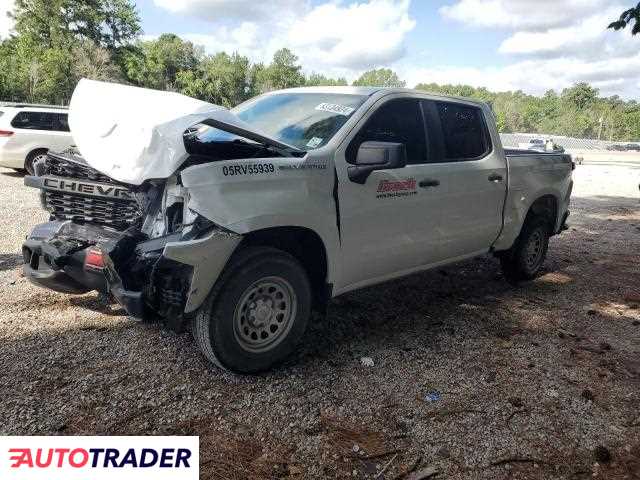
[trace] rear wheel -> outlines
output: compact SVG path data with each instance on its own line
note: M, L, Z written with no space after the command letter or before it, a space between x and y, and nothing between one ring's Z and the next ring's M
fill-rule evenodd
M544 263L548 249L549 235L549 225L545 218L538 217L534 217L526 221L519 236L514 245L511 249L503 253L500 257L503 272L508 279L513 281L530 280L536 277L539 273Z
M279 363L292 353L306 328L311 309L311 288L306 272L296 259L283 251L266 247L252 247L240 252L233 258L194 320L193 327L194 338L207 359L222 368L241 373L254 373L266 370Z
M35 162L40 160L46 158L47 154L47 150L41 149L39 150L35 150L29 154L25 160L24 167L28 174L33 175L35 171L34 166Z

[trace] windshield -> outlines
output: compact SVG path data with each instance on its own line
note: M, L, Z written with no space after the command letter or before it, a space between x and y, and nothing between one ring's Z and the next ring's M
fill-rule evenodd
M346 122L356 109L364 103L366 96L345 94L309 93L280 93L260 97L248 101L231 110L243 121L253 126L259 131L283 143L289 144L302 150L308 150L318 148L326 144ZM196 134L198 141L203 143L216 142L230 142L240 137L211 127L204 130L199 130Z

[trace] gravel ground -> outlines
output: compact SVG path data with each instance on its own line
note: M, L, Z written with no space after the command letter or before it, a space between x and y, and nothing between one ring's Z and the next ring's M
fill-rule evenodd
M206 364L188 334L175 334L156 325L139 324L125 317L121 309L94 294L67 296L34 287L20 274L20 244L32 225L45 219L35 191L22 186L22 176L0 168L0 230L0 434L200 434L202 478L408 478L407 471L436 468L440 479L492 478L640 478L640 203L638 199L640 167L584 165L577 168L570 230L552 239L545 274L534 282L512 287L501 276L497 262L490 256L339 297L332 304L327 318L315 321L296 357L281 369L261 376L232 376Z

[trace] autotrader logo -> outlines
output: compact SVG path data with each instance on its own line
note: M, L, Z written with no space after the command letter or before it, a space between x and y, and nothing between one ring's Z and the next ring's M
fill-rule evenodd
M199 437L122 437L0 437L2 457L0 465L0 478L22 480L63 480L88 479L95 480L110 478L127 479L182 480L194 480L199 478Z

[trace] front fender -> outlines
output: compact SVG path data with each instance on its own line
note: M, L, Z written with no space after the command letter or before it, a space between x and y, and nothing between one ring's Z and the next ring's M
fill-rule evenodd
M188 189L189 195L188 207L213 222L233 232L242 235L258 230L276 227L302 227L316 232L325 246L328 262L328 283L335 276L337 267L332 260L338 257L334 254L339 247L339 237L335 199L332 194L335 177L333 169L328 167L329 160L308 154L303 158L279 157L215 162L193 166L181 172L182 184Z

